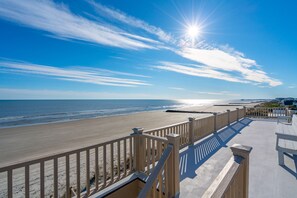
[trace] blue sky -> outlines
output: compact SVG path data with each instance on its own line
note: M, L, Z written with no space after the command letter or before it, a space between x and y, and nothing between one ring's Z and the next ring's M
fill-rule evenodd
M0 99L95 99L118 98L199 99L260 98L271 98L283 96L297 97L297 59L297 28L295 22L297 17L295 1L266 1L230 0L226 1L162 0L133 0L125 1L115 0L95 1L91 0L75 1L54 1L46 0L38 1L0 0Z

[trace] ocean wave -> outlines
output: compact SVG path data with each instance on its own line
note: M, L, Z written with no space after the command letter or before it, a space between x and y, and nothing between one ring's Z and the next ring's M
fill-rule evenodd
M108 108L104 109L92 110L88 110L68 112L57 112L37 114L27 115L14 116L0 117L0 127L2 128L7 127L20 126L36 124L41 124L55 122L59 122L83 119L91 118L95 118L105 116L119 115L139 112L146 111L159 110L171 108L180 108L188 105L181 104L183 105L179 105L173 104L175 105L152 105L133 107Z

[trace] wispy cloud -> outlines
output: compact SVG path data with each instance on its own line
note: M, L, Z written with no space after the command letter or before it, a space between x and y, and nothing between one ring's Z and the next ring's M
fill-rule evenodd
M73 13L63 4L54 3L53 1L45 0L40 1L30 0L23 1L15 0L5 0L0 2L0 16L10 21L16 22L22 25L33 28L45 31L53 35L58 38L78 40L92 43L105 45L115 47L130 49L135 49L148 48L152 49L156 48L152 44L157 41L137 35L132 34L110 24L107 24L103 22L95 21L77 15Z
M297 87L294 85L292 85L287 87L290 89L295 89Z
M169 89L177 90L182 91L186 90L184 88L176 87L169 87Z
M170 34L164 31L160 28L149 24L144 21L128 15L125 13L119 10L108 7L105 6L99 3L92 0L88 2L95 7L98 12L98 14L102 15L105 17L118 21L127 25L135 27L143 30L158 37L161 41L172 43L176 42L174 37Z
M128 78L116 77L117 76L126 76L143 77L145 76L135 74L119 72L107 70L95 69L87 67L83 67L75 68L77 67L67 68L62 68L44 65L41 65L29 63L8 61L0 61L0 72L7 72L15 74L30 74L47 76L52 77L56 79L67 81L73 81L78 82L95 84L102 85L115 86L132 87L144 85L151 85L142 80Z
M182 64L171 62L160 62L159 65L153 66L154 68L158 68L158 69L170 71L180 73L187 75L202 77L219 79L222 80L233 82L244 82L242 80L232 76L229 74L223 72L217 71L206 66L197 65L193 64Z
M283 84L280 80L272 78L265 72L261 68L253 59L246 58L243 53L234 50L226 47L223 49L205 44L199 45L194 48L187 47L179 49L174 50L174 52L187 59L195 62L200 64L183 64L168 62L161 62L161 65L156 68L181 73L188 75L204 77L219 79L234 82L246 83L250 83L258 85L262 84L266 84L272 87L277 86Z

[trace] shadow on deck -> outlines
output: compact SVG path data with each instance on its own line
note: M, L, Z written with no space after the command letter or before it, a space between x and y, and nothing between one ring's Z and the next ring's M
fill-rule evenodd
M241 130L249 125L253 121L247 117L243 119L234 123L229 126L224 128L199 142L189 147L185 150L180 153L180 181L182 181L186 178L192 178L196 177L195 171L206 161L220 149L223 147L227 147L226 144L234 137L239 134Z
M288 172L295 177L296 181L297 179L297 155L293 155L286 153L284 153L285 155L286 156L294 162L294 167L290 167L285 164L283 165L280 166Z

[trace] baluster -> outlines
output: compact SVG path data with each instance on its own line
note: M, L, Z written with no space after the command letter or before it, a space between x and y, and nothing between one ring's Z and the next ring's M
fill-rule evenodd
M29 165L26 165L25 168L25 197L27 198L29 197L30 189L30 178L29 173L30 175Z
M70 170L69 165L69 155L66 155L66 198L70 198L71 197L70 192L70 180L69 182L70 178L70 173L69 168ZM42 195L41 197L43 197Z
M40 164L40 197L44 197L44 161L41 161Z
M110 162L111 166L110 164L111 178L111 182L110 183L112 184L114 180L114 157L113 159L114 155L113 148L113 143L114 142L110 143Z
M129 154L130 158L129 162L130 174L133 170L132 165L132 158L133 160L132 151L132 144L133 146L132 141L132 137L130 137L130 142L129 140L130 146L129 150L130 148L130 156Z
M121 155L120 150L120 141L118 141L117 144L117 156L118 154L117 159L117 166L118 176L118 180L120 180L121 173L120 172L120 159Z
M90 149L86 150L86 194L89 195L90 193L90 150L88 150Z
M99 165L98 154L98 147L96 147L95 150L95 187L96 191L98 190L99 186L99 167L98 163Z
M77 174L76 172L77 176L77 188L76 186L77 190L76 192L77 198L80 198L80 152L77 152L76 155L76 167L77 171L76 169Z
M106 172L107 174L106 169L107 164L106 157L106 144L104 144L103 147L103 187L107 186L106 185L106 178L107 180Z
M147 139L147 166L148 174L150 174L150 166L151 152L151 141L148 137Z
M155 156L156 158L155 151L156 151L155 140L152 140L152 160L153 170L155 167Z
M162 171L161 171L158 176L159 184L159 195L157 196L162 197L162 189L163 185L162 178Z
M13 196L13 187L12 189L13 185L13 181L12 174L13 173L11 169L9 171L8 169L7 175L8 179L7 184L8 198L12 198Z
M56 156L54 159L54 197L57 198L58 198L58 159Z
M165 192L165 197L168 197L168 187L169 183L168 178L168 173L167 169L168 171L167 163L166 161L164 168L164 185L165 189L164 194Z
M124 174L126 177L127 173L127 169L126 171L127 165L127 154L126 143L127 139L125 137L124 142Z

